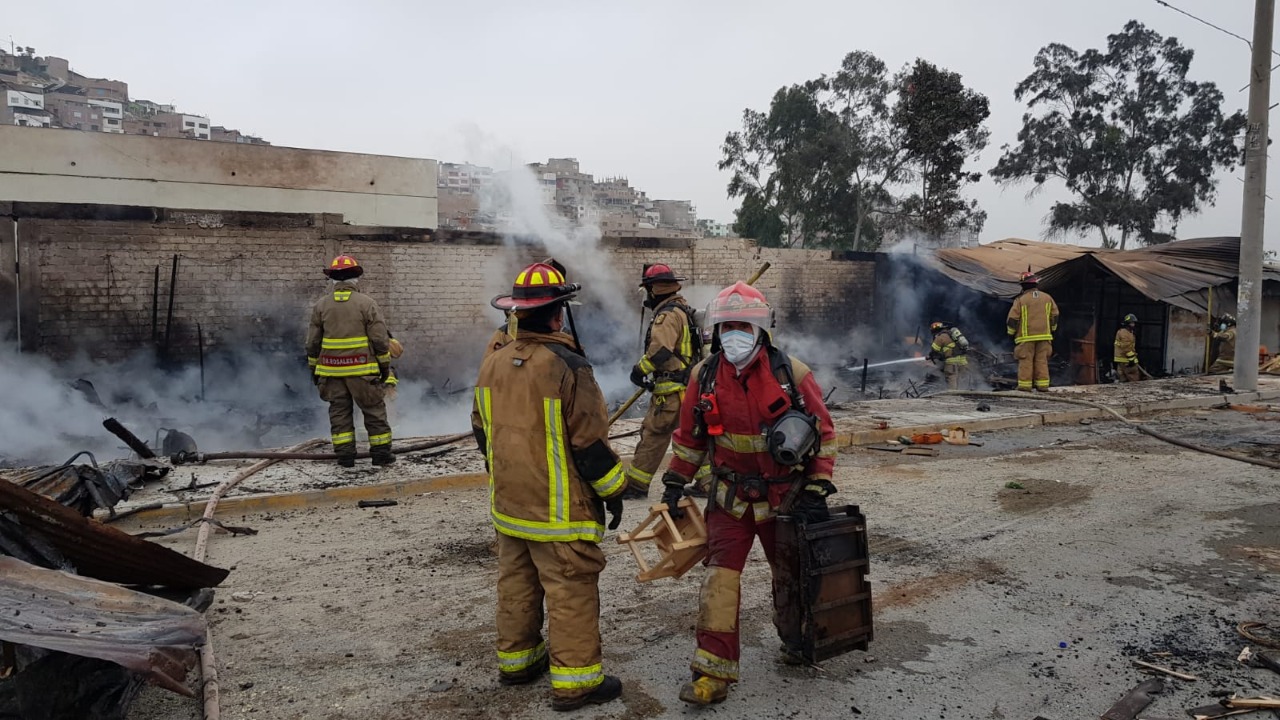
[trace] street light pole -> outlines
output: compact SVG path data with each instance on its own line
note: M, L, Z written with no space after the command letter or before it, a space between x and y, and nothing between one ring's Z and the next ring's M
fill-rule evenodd
M1275 0L1256 0L1252 47L1252 59L1245 154L1245 184L1242 212L1237 300L1237 333L1234 362L1234 386L1237 391L1254 392L1257 388L1262 302L1263 235L1265 220L1267 150L1271 75L1270 61L1272 52Z

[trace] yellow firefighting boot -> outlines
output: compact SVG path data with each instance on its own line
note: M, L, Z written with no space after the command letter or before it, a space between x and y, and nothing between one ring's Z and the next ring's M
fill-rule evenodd
M679 699L687 703L698 705L709 705L724 701L728 693L728 682L717 678L702 675L682 687L679 694Z

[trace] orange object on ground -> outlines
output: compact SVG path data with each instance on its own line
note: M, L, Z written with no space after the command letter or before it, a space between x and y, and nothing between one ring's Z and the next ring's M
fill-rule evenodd
M913 444L937 444L943 442L943 435L939 432L932 432L913 435L911 438Z

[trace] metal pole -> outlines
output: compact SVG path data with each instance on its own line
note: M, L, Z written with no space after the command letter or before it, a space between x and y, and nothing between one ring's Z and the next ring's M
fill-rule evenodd
M151 337L153 345L158 342L158 290L160 275L160 267L157 263L154 270L153 285L153 302L151 324Z
M15 304L16 336L18 352L22 352L22 328L21 305L21 284L19 250L19 223L17 217L12 217L14 257L14 274L15 280L14 284Z
M173 257L169 292L168 307L165 334L162 357L165 362L169 361L171 342L172 326L176 284L178 269L179 256L176 253Z
M1244 191L1239 261L1240 265L1237 296L1237 334L1234 363L1234 386L1237 391L1256 391L1257 383L1261 319L1263 244L1265 217L1267 152L1271 73L1270 62L1273 45L1275 0L1256 0L1252 47L1252 61L1246 142Z
M197 333L199 357L200 387L200 394L199 398L202 403L205 399L205 373L204 352L202 328L201 324L197 322Z

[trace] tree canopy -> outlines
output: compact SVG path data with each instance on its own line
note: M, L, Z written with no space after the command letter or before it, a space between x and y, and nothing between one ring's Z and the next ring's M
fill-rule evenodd
M965 162L986 147L987 133L983 125L989 113L985 96L965 87L959 75L920 60L891 77L885 63L869 52L848 53L836 73L777 90L767 111L744 110L742 128L727 135L719 168L731 171L728 196L743 198L734 229L766 245L838 247L868 250L878 247L886 231L921 234L935 241L956 230L980 229L986 214L961 196L961 189L981 176L964 169Z
M1244 132L1246 120L1242 111L1224 117L1222 92L1212 83L1187 79L1194 53L1172 37L1166 38L1133 20L1119 33L1108 36L1106 50L1090 49L1080 52L1062 44L1048 44L1035 55L1033 72L1015 88L1015 97L1029 106L1015 145L1002 147L1003 154L990 174L1005 183L1032 180L1037 191L1052 179L1062 182L1075 198L1070 202L1054 202L1046 220L1049 234L1099 232L1105 247L1125 247L1130 237L1147 244L1171 240L1181 219L1214 202L1216 195L1215 171L1235 167L1244 159L1236 138Z

